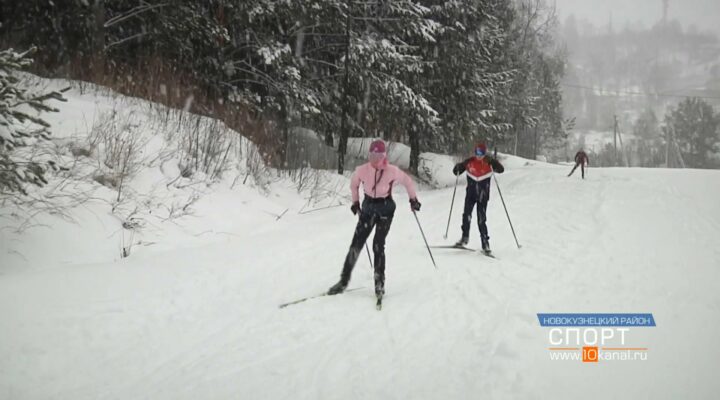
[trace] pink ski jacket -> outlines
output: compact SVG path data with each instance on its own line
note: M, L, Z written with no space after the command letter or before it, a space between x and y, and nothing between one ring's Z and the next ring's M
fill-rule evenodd
M415 199L417 196L413 180L405 173L396 166L389 164L385 159L378 169L372 166L369 162L357 167L351 179L351 184L352 202L359 202L359 186L362 182L365 195L372 198L384 198L392 195L392 187L398 183L404 186L408 193L409 199Z

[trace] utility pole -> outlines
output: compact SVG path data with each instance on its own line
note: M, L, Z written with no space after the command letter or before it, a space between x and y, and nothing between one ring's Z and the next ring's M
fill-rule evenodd
M617 146L618 126L618 122L617 115L614 115L614 153L613 166L617 166L618 162L617 151Z
M675 131L673 126L666 126L666 153L665 157L666 163L665 163L667 168L670 168L670 160L672 154L673 158L673 167L686 168L679 146L675 138ZM673 153L671 154L670 148L672 147Z
M630 167L629 163L626 150L622 141L622 137L619 129L619 125L617 119L617 115L615 118L615 130L617 135L620 142L621 149L621 153L622 157L625 167Z
M666 143L665 162L665 166L666 168L670 168L669 159L669 152L671 137L670 130L670 126L666 126Z

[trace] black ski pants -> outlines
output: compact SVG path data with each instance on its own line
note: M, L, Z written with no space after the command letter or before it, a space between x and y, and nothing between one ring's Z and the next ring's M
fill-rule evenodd
M466 193L462 223L462 238L469 238L469 234L472 218L473 208L477 208L477 221L482 243L488 243L489 239L488 230L486 222L486 213L489 196L489 180L487 183L468 180L468 185L466 189Z
M584 162L582 163L576 163L575 165L568 176L571 176L577 168L579 165L581 168L581 175L584 180Z
M380 199L374 199L366 197L362 204L359 218L351 244L345 260L341 276L341 280L347 284L350 280L351 274L364 245L374 227L375 233L373 241L374 265L374 273L375 285L384 288L385 276L385 241L390 229L396 206L391 197Z

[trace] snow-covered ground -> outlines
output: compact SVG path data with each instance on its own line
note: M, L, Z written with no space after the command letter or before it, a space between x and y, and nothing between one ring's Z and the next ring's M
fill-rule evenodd
M488 213L491 242L498 259L456 250L433 250L439 269L433 268L403 190L396 190L397 211L387 243L387 293L383 310L375 311L371 272L366 253L361 254L350 286L364 288L338 296L314 299L280 310L279 304L322 292L337 281L356 221L346 205L307 213L313 207L346 203L348 178L321 172L318 177L341 195L319 194L323 201L309 206L308 191L298 193L287 179L270 182L263 191L256 185L233 184L232 174L202 191L190 214L169 220L140 211L145 227L129 258L120 258L119 220L105 201L91 200L70 210L75 224L54 216L38 217L40 226L18 234L2 229L0 261L0 399L341 399L602 398L716 398L720 385L714 368L720 352L714 341L720 333L720 202L720 171L607 168L589 170L586 180L565 177L569 168L505 156L506 173L497 176L522 248L517 249L494 183ZM547 328L538 326L537 312L652 312L658 325L633 335L638 344L648 348L648 360L589 363L550 360ZM417 214L432 245L457 240L464 192L459 186L448 240L443 239L455 178L442 166L453 164L446 156L428 156L437 182L451 187L419 191L423 209ZM187 186L164 185L177 177L161 164L150 164L130 183L136 187L166 187L157 193L175 199L189 194ZM62 120L72 124L73 99L91 101L90 95L72 94ZM474 223L470 246L480 247Z

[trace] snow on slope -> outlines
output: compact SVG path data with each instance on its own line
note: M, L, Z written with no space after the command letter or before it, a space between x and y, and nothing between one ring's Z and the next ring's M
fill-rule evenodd
M66 95L68 102L54 104L61 112L44 114L44 118L52 125L52 149L61 154L60 164L71 166L71 171L54 177L44 190L31 189L32 193L50 192L55 202L66 206L62 212L38 213L26 224L25 216L36 212L2 206L0 213L0 255L2 259L1 275L10 271L36 270L78 264L116 261L121 258L121 247L131 245L131 254L171 250L178 246L197 245L199 236L205 240L230 235L252 234L244 226L254 226L256 230L274 221L291 207L307 209L345 202L346 179L326 171L311 171L296 179L278 178L275 171L254 164L253 160L262 163L252 142L213 120L178 111L139 99L123 96L102 87L61 80L45 80L27 74L28 84L45 90L73 87ZM206 175L197 170L190 178L181 172L183 164L188 164L183 155L182 142L197 129L220 129L234 142L227 165L216 184L210 185ZM110 131L119 138L137 136L136 172L125 180L122 191L122 201L117 202L117 189L97 183L93 177L110 171L104 164L104 138L92 132ZM92 152L91 156L71 157L70 152L76 149ZM142 226L134 232L123 228L123 222ZM305 184L301 194L296 190L301 178ZM18 232L24 225L33 225L32 229ZM11 218L12 214L20 214L23 218Z
M356 220L345 206L300 215L305 202L286 187L273 187L267 197L248 188L216 188L197 205L196 215L179 221L194 233L172 247L172 240L118 261L45 259L45 268L16 268L0 275L0 399L142 399L253 398L290 399L383 398L392 399L559 398L714 398L720 386L713 370L720 351L713 343L720 332L720 294L717 290L720 260L720 175L719 171L642 169L590 169L586 180L565 177L569 168L508 158L506 174L497 176L523 249L517 250L495 187L488 212L491 238L497 261L468 252L434 250L439 269L433 269L403 192L397 193L398 210L387 243L387 292L384 310L376 312L371 288L372 276L365 252L360 257L350 286L365 289L278 309L278 304L323 291L337 280ZM648 361L589 363L549 360L547 330L538 326L537 312L653 312L658 325L639 334L650 351ZM430 242L441 245L453 188L420 191L423 210L418 214ZM54 221L54 236L73 235L74 240L102 247L105 239L99 226L72 230L71 225ZM458 238L463 188L456 199L449 241ZM52 248L30 235L23 244L52 253ZM280 220L262 211L279 212L290 209ZM173 238L181 236L170 227L161 225ZM480 246L474 230L470 246Z

